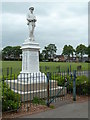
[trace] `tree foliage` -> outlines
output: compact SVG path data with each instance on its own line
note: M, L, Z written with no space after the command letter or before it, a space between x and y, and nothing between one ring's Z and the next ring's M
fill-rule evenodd
M73 47L74 46L69 45L65 45L63 48L62 54L68 57L69 62L70 60L70 56L72 56L72 59L75 52L76 57L79 57L80 55L81 59L82 60L84 54L87 54L90 59L90 44L87 48L85 45L81 44L77 46L75 50ZM22 50L20 49L21 47L20 46L16 46L12 47L13 46L9 46L5 47L2 51L2 57L5 61L5 59L11 60L14 59L15 60L19 60L20 58L21 53L22 55ZM45 46L41 53L39 53L39 60L41 61L43 60L48 61L46 60L50 61L53 61L53 59L56 53L57 49L56 45L54 44L50 44L46 46Z
M45 46L43 52L42 50L42 55L45 60L50 60L50 62L53 58L57 50L57 46L56 48L55 44L50 44L47 46Z
M11 58L15 59L19 59L20 57L21 52L22 54L22 50L20 49L21 47L20 46L16 46L12 47L13 46L9 46L5 47L2 51L2 58L5 59L6 59L6 58L10 60Z
M70 56L71 54L73 58L73 53L75 52L74 48L70 45L67 46L66 44L63 49L63 50L62 54L68 56L69 61L70 60Z
M86 49L86 53L90 59L90 44Z
M87 50L86 46L82 44L81 44L77 46L76 49L76 54L79 54L81 57L81 61L82 59L84 54L86 54L86 50Z

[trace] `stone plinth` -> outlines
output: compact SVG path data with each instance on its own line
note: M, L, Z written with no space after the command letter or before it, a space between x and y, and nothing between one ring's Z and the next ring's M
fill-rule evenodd
M38 73L39 71L39 52L40 48L38 43L32 42L31 42L27 39L23 44L21 50L22 48L22 69L21 73Z
M47 89L47 82L43 80L44 81L37 82L39 81L35 82L37 81L29 81L25 82L27 81L23 82L25 81L11 80L13 81L9 80L7 82L10 88L14 90L14 88L17 92L17 90L20 91L25 92L29 91L33 91L34 89L34 91ZM49 85L50 83L50 88L53 88L57 87L57 81L53 80L50 80L50 81ZM11 83L10 84L10 82L11 82ZM17 84L17 82L18 82L18 83Z
M26 39L24 43L23 43L21 48L22 50L22 71L20 73L18 77L18 81L25 81L23 80L28 81L26 80L31 81L29 80L34 81L32 80L37 81L35 80L40 81L42 80L42 74L39 70L39 51L40 49L39 44L34 41L30 41L29 39ZM47 79L46 78L43 72L43 79Z

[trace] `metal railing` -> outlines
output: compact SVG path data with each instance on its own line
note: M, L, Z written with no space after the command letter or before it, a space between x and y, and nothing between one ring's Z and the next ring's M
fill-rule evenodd
M40 65L40 68L39 68L41 72L47 73L48 72L58 72L56 73L61 72L65 72L63 71L68 72L69 69L69 72L74 72L72 71L77 70L78 72L82 72L85 71L83 72L88 71L84 68L82 67L84 66L78 66L72 67L71 65L66 68L65 66L63 67L59 65L55 66L45 66L47 65L43 66ZM5 78L6 75L6 77L11 75L11 73L13 77L15 73L15 75L18 75L20 73L21 69L21 67L17 67L19 68L15 67L17 68L9 67L5 68L7 67L3 67L2 70L2 76L3 74ZM77 68L80 67L80 69Z
M86 71L82 72L72 71L68 68L69 69L63 72L56 72L50 73L52 72L46 72L45 74L40 72L41 73L22 73L19 75L13 74L13 72L8 72L11 73L6 76L3 75L2 80L2 107L3 112L6 111L21 110L26 109L27 111L32 109L32 106L39 104L44 104L49 106L50 104L50 103L63 100L64 101L71 98L72 95L74 102L76 99L76 94L83 95L88 95L88 90L85 94L85 87L89 86L87 84L87 80L84 80L83 81L81 84L80 81L81 78L79 77L77 76L83 76L82 78L84 77L88 80ZM81 89L81 91L79 90ZM81 88L80 87L81 85Z

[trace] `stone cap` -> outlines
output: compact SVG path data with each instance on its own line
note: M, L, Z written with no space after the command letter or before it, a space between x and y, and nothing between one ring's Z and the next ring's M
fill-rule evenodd
M28 41L29 42L24 42L22 45L21 49L40 49L39 44L39 43Z

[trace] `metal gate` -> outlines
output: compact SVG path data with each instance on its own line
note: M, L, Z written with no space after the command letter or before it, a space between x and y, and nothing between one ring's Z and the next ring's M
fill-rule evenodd
M68 101L66 100L71 101L73 100L76 101L76 82L75 84L76 76L76 71L73 71L73 73L69 72L71 73L67 72L53 73L47 73L47 106L50 106L51 103L55 103L55 102L59 101L59 102L63 100L63 102Z

